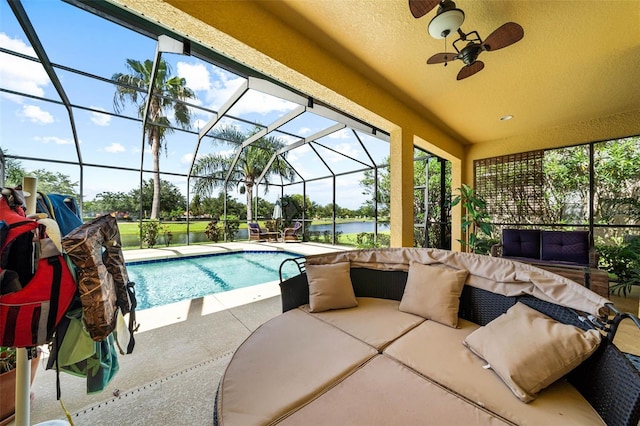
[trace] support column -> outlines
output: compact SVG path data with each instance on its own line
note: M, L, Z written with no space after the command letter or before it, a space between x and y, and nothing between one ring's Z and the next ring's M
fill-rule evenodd
M413 174L413 154L414 146L412 133L401 129L391 131L390 144L390 223L391 234L390 247L414 247L414 229L413 192L414 183Z

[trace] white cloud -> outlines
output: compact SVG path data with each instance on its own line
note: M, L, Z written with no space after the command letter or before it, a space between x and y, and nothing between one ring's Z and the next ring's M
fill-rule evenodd
M213 70L213 81L212 86L206 94L207 103L210 104L212 109L216 110L228 99L245 80L245 79L215 68Z
M119 153L124 152L126 151L125 147L122 144L115 142L110 145L105 147L104 150L105 151L109 153Z
M185 79L189 88L195 91L207 91L211 90L210 73L204 64L191 64L184 62L177 62L177 72L178 76Z
M104 127L109 125L112 117L109 115L96 112L91 112L91 115L90 120L96 125ZM90 108L107 112L104 108L92 106Z
M311 134L311 128L307 127L303 127L299 129L298 134L305 136Z
M296 162L300 160L302 158L309 152L310 152L310 148L308 144L305 144L289 151L288 152L286 157L288 161L292 162Z
M351 130L345 128L337 132L332 133L328 135L329 138L334 139L349 139L353 136Z
M233 112L238 115L254 113L265 115L275 112L287 112L293 109L296 106L291 102L252 90L250 90L243 96L241 101L233 108Z
M20 116L28 120L33 123L42 124L49 124L54 122L54 117L48 112L43 110L39 107L34 105L23 105L22 109L19 113Z
M66 145L73 144L73 141L69 139L60 138L56 136L48 136L44 137L34 137L34 140L46 144L53 143L57 145Z
M204 91L205 106L217 111L236 91L246 80L243 78L214 67L209 69L202 65L191 65L178 63L178 74L184 77L187 81L187 85L194 90ZM233 108L233 115L242 115L254 113L264 115L274 112L286 112L291 110L296 106L290 102L255 91L250 89Z
M227 150L222 150L218 152L216 152L216 154L224 157L228 157L235 156L237 152L237 149L231 148Z
M48 85L50 81L42 66L36 62L24 59L8 54L0 53L0 79L4 88L31 95L38 96L44 96L45 92L42 86ZM36 57L36 55L33 49L18 38L10 38L6 33L0 33L0 47L30 56ZM17 98L9 95L8 98L19 101L22 98Z
M194 156L193 153L188 153L186 154L185 154L181 157L180 162L181 164L190 165L193 160Z
M194 128L198 131L204 127L208 121L206 120L198 119L194 121Z
M343 154L353 158L358 158L360 152L351 144L347 143L342 143L332 147L337 151ZM331 161L342 161L348 159L341 155L331 152L329 155Z

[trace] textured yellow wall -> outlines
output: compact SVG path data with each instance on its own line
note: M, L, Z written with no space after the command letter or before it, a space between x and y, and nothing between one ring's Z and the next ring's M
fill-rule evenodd
M399 100L396 96L367 77L366 71L348 67L300 33L285 25L281 20L264 9L258 1L209 1L169 0L165 2L154 0L117 0L118 4L163 24L174 31L228 56L309 95L362 119L392 134L391 150L393 199L391 209L392 246L413 246L413 191L412 166L408 160L412 154L413 143L458 165L462 164L465 146L426 118L430 114L426 111L417 111ZM455 167L454 181L460 182L462 167ZM452 225L454 229L459 229L459 222Z

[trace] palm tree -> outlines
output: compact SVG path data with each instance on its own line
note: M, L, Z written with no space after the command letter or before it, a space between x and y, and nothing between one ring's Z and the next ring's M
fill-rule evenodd
M256 181L265 170L272 155L278 150L284 147L285 143L281 139L271 136L267 136L258 139L242 151L233 169L231 168L235 155L210 154L198 159L193 170L194 175L199 176L196 180L194 186L194 193L204 196L210 196L214 188L222 187L227 175L231 169L230 179L227 183L227 190L239 184L241 193L246 193L247 207L247 222L251 222L253 218L253 211L252 207L253 191ZM261 129L257 128L247 134L232 126L225 126L213 132L213 138L219 140L239 145ZM268 191L269 177L279 176L289 181L294 179L294 170L279 155L271 165L264 177L265 193Z
M182 129L190 129L191 119L190 108L182 102L191 99L195 99L196 95L186 84L186 79L176 76L171 76L172 71L170 65L165 61L161 59L158 64L157 74L153 87L153 94L148 113L148 123L145 131L147 142L151 148L153 159L153 176L154 186L151 215L152 219L158 218L160 202L160 177L159 156L166 135L173 132L168 114L172 110L175 121ZM128 58L125 63L130 74L116 73L111 78L118 83L114 97L114 108L117 113L122 112L128 100L138 107L138 117L143 118L145 107L146 98L153 70L153 61L149 60L142 62Z

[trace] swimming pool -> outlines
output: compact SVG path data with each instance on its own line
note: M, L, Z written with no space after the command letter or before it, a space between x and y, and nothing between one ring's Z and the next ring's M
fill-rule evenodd
M197 298L208 295L272 281L279 280L279 267L284 259L301 256L290 252L245 251L239 252L131 262L126 264L130 281L135 283L136 298L139 310ZM299 272L293 262L288 262L283 269L283 278L294 276Z

